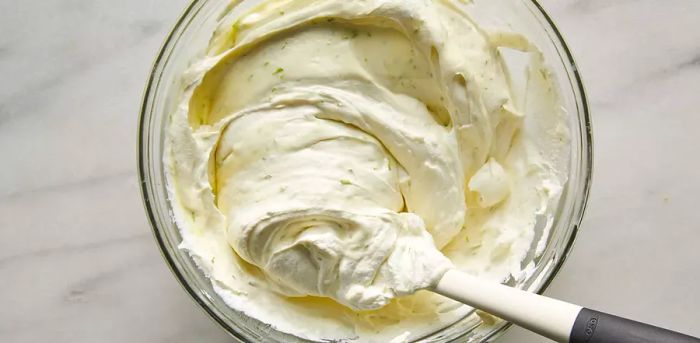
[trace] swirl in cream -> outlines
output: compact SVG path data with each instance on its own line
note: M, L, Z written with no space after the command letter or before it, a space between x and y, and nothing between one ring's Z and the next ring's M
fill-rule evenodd
M532 83L548 90L538 106L549 111L547 137L557 138L560 146L537 149L544 140L530 141L522 110L517 110L507 71L497 49L502 44L528 49L527 42L516 36L498 39L485 33L451 1L390 0L324 1L267 1L240 17L225 17L211 41L207 56L193 65L184 77L187 85L177 112L172 116L168 148L169 180L179 224L183 232L183 247L189 250L232 306L288 332L312 339L357 336L359 318L341 319L355 310L391 311L392 299L432 286L448 268L455 267L500 278L516 272L533 239L534 214L543 212L549 201L557 197L563 173L547 156L561 156L566 146L566 129L553 91L544 72ZM299 310L292 299L307 296L329 297L346 307L325 303ZM430 312L447 303L436 296L413 295ZM418 312L411 308L395 315L397 331ZM317 327L303 331L294 325L311 318ZM299 316L282 321L274 310Z

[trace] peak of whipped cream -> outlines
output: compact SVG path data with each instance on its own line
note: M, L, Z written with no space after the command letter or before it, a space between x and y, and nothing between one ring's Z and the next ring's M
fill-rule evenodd
M344 94L342 89L327 87L325 100L317 97L322 92L297 86L255 106L233 115L222 130L213 162L216 169L218 208L226 218L225 231L229 243L240 257L263 270L272 289L287 296L325 296L356 310L368 310L383 307L395 296L408 294L433 285L451 264L437 249L421 217L413 213L401 211L407 205L402 196L400 181L401 165L375 136L350 125L351 115L342 114L353 105L338 98L330 98L333 93ZM331 111L323 106L330 100L338 119L326 119ZM399 136L401 132L387 132Z

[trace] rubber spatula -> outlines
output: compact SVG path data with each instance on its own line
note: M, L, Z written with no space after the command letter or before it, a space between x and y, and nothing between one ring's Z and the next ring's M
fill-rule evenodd
M641 343L652 342L675 343L700 343L700 339L651 325L623 318L503 285L491 282L454 270L448 270L432 291L497 316L529 330L558 342L583 343Z

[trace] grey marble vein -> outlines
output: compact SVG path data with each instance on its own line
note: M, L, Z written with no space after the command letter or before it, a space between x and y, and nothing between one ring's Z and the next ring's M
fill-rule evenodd
M44 1L0 1L0 192L0 342L233 342L185 294L162 260L141 205L135 162L137 119L143 87L156 51L188 0L48 0ZM700 293L696 290L700 280L700 212L697 207L700 184L698 90L700 83L700 33L697 22L700 0L542 0L575 54L589 94L596 142L594 184L587 215L573 253L546 294L700 336ZM502 338L502 342L544 342L542 338L515 327Z
M20 264L30 259L38 259L51 257L54 258L58 255L73 254L93 249L101 249L117 245L123 245L138 240L144 240L152 237L151 233L141 233L123 237L110 237L109 239L77 245L65 245L52 247L30 251L27 251L7 256L0 256L0 268L3 266L11 263L16 264Z
M681 63L677 65L675 71L678 72L686 70L688 68L699 68L700 66L700 49L698 49L693 56L692 56Z
M50 192L63 192L72 190L81 187L89 187L99 183L108 182L117 179L133 178L134 174L133 168L126 171L120 171L105 175L100 175L72 181L68 181L58 184L42 185L34 188L29 187L13 193L5 194L0 194L0 203L20 197L28 197L35 196L39 193Z

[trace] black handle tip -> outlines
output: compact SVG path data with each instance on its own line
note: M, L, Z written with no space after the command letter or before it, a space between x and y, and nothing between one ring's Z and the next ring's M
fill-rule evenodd
M700 343L700 339L676 332L650 325L585 308L583 308L579 313L574 323L569 340L570 343L649 343L655 342L672 343Z

